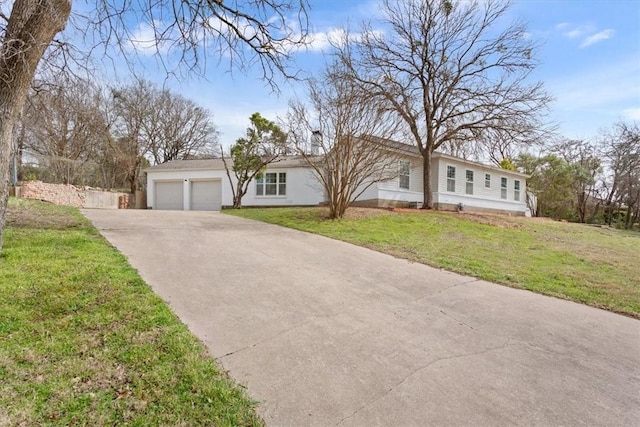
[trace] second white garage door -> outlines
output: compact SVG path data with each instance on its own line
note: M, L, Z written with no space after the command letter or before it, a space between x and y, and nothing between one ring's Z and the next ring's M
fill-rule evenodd
M205 211L221 210L221 180L208 180L204 181L191 181L191 203L190 210Z

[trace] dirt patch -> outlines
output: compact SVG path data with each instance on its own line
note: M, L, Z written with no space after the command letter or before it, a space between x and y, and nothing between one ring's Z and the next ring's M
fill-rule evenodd
M352 220L351 219L355 220L360 219L364 219L376 217L384 215L391 215L393 212L387 209L379 208L350 207L345 213L344 218Z
M22 228L51 229L61 230L84 227L85 225L81 220L63 208L58 208L54 205L46 202L41 202L27 201L19 199L14 203L10 203L7 210L6 219L6 223L7 227Z
M523 227L523 222L531 219L503 214L477 213L473 212L457 212L441 211L421 209L393 208L390 211L398 213L419 213L427 215L432 214L457 216L455 217L463 218L469 221L501 228L518 229Z
M465 219L482 224L489 225L501 228L518 229L523 228L523 219L507 215L499 214L490 214L482 213L484 214L468 213L460 213L459 215L463 215Z

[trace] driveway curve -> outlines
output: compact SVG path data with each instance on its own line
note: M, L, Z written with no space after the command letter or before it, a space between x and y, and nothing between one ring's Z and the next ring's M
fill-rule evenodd
M217 213L119 210L82 210L105 237L127 257L140 274L204 343L222 366L260 402L259 411L269 426L553 425L640 425L640 321L586 306L510 288L439 270L323 237Z

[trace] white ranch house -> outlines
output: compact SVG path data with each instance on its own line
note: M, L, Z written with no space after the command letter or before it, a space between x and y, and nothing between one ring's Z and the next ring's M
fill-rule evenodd
M431 183L435 209L507 213L517 215L529 215L526 203L526 175L436 152L432 160ZM165 210L217 210L232 205L232 195L230 183L221 159L202 160L177 160L145 169L147 176L147 208ZM326 201L324 191L313 170L301 156L290 156L268 166L262 178L252 181L242 202L243 206L315 206ZM415 147L399 143L393 143L394 148L401 149L401 154L397 161L399 173L394 179L371 184L353 204L358 206L391 207L419 206L423 201L423 175L422 158Z

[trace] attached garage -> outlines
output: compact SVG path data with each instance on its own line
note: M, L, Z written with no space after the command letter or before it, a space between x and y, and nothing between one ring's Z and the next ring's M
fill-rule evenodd
M191 181L190 202L190 209L198 211L214 211L221 210L222 204L222 197L221 180L196 180Z
M203 211L217 211L233 205L233 193L231 185L237 185L236 176L229 177L226 171L224 161L220 158L212 159L175 160L153 166L144 170L147 180L147 208L160 210L164 209ZM268 206L317 205L324 200L324 193L319 185L313 170L307 166L302 159L296 157L277 162L275 166L265 173L264 181L250 183L248 190L242 201L244 206Z
M155 182L155 201L154 208L160 210L183 210L184 191L183 182L182 180L178 181L159 181Z

